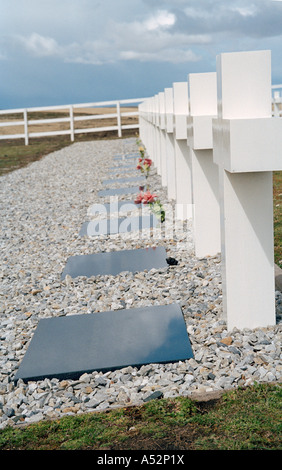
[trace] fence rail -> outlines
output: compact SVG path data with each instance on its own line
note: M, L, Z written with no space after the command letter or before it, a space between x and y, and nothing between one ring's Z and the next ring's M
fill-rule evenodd
M29 139L33 137L40 137L60 135L70 135L71 141L74 141L76 134L101 132L106 131L117 131L118 136L122 137L122 131L128 129L139 129L139 115L138 104L148 98L134 98L130 99L96 102L74 104L70 105L53 106L39 107L21 108L5 110L0 110L0 140L9 139L24 139L27 146L29 143ZM67 117L43 119L28 119L28 113L41 112L51 112L54 111L64 111L68 113ZM115 119L117 124L100 127L86 127L76 128L74 123L79 122L107 119ZM69 123L69 128L65 129L59 129L48 131L33 132L30 128L31 126L51 124L58 124L61 123ZM84 116L75 116L75 111L78 110L82 111L91 108L103 108L107 109L107 107L115 108L115 112L100 114L91 114ZM1 128L12 127L22 126L24 132L15 133L11 134L1 133ZM1 122L1 116L11 114L22 114L23 118L19 120L13 120ZM131 124L122 124L122 117L134 117L135 115L137 118L136 122ZM128 105L133 105L136 104L136 110L132 111L126 111L122 112L122 107Z
M282 84L277 84L279 85L273 85L272 87L273 93L273 97L272 101L273 105L273 115L277 117L279 117L282 115L282 111L281 107L282 101L281 92L282 88Z

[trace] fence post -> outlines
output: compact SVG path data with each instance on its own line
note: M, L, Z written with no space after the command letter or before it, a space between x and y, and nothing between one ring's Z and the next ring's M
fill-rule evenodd
M193 217L194 233L195 253L197 257L213 256L220 252L220 220L219 197L219 184L218 167L213 161L212 118L217 117L217 88L216 73L197 73L193 74L189 74L189 91L190 115L188 118L188 141L191 151L191 159L193 190L193 198L194 210Z
M278 91L274 91L273 100L273 112L275 117L279 117L280 115L280 105L281 101L280 92Z
M23 113L24 121L24 127L25 141L25 145L28 145L29 143L28 126L28 120L27 109L24 109Z
M71 104L69 107L70 123L70 131L71 141L74 141L74 118L73 107Z
M121 137L122 135L121 118L120 106L120 102L119 101L116 103L117 117L118 134L118 137Z
M175 82L173 85L174 121L174 135L175 157L176 187L176 194L175 217L180 220L186 220L192 217L193 211L192 186L191 159L189 146L187 144L187 120L189 113L188 82Z
M273 203L272 170L281 170L282 120L272 118L271 99L271 60L270 51L256 51L254 52L227 53L217 56L218 110L218 116L213 122L214 161L219 165L220 186L222 265L223 287L223 306L228 328L253 328L275 325L274 245L273 234Z

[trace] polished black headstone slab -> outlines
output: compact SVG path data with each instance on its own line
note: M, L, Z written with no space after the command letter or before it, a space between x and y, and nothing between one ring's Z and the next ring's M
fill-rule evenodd
M103 183L103 184L107 185L123 183L138 181L145 183L145 181L146 181L144 177L139 175L135 175L137 176L113 179L104 180Z
M41 380L46 378L69 379L77 380L83 373L102 372L119 369L128 366L139 367L146 364L157 363L170 363L187 360L193 357L193 353L182 312L178 304L148 307L96 313L47 318L40 320L25 355L15 376L15 381L21 379L25 382L33 380Z
M126 169L126 170L121 169L123 168L118 167L118 168L110 170L109 170L108 174L108 178L126 177L135 176L140 176L140 173L137 169L136 171L136 167Z
M124 174L131 173L135 171L136 175L140 174L136 168L136 165L132 166L133 165L128 165L120 166L121 165L114 167L111 169L109 171L110 174Z
M112 201L109 203L99 204L97 203L92 205L88 210L88 215L105 214L110 215L111 213L122 212L128 212L136 210L136 205L133 200L126 200L122 201Z
M131 163L127 164L129 163L125 161L119 161L121 162L117 162L117 164L113 166L114 169L121 168L119 169L130 168L135 168L136 170L136 163Z
M105 252L85 255L78 255L69 257L62 274L62 280L67 275L73 278L80 276L84 276L88 277L100 275L116 275L124 271L134 272L148 270L155 268L159 269L168 266L166 259L166 251L164 247L154 247L156 248L151 248Z
M132 177L140 177L140 173L133 169L125 171L122 170L110 171L108 173L108 178L120 178L127 177L125 178Z
M83 224L79 234L81 236L89 236L108 235L121 233L125 233L157 227L158 221L154 214L144 215L132 217L114 218L108 218L97 220L88 221Z
M134 154L118 155L114 156L114 160L126 160L136 158L134 159L139 158L137 157L141 155L139 153L134 153Z
M138 169L137 171L136 165L117 165L119 166L114 166L110 171L110 173L121 172L119 173L127 174L127 173L135 171L136 174L138 174Z
M139 186L135 186L133 187L123 187L119 188L109 189L102 190L98 192L98 196L102 197L118 195L125 194L129 194L136 193L136 195L139 191Z

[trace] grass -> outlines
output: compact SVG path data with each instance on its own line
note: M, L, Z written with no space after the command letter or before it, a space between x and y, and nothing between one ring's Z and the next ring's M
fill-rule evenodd
M34 161L38 160L49 153L60 149L71 144L70 139L62 138L39 139L32 139L30 145L26 146L21 141L12 140L14 141L0 141L0 175L2 175L28 165Z
M15 140L0 140L0 176L26 166L52 152L68 146L72 144L69 136L57 136L53 137L32 138L28 146L23 143L23 139ZM75 142L90 140L98 140L116 138L116 132L112 131L113 132L98 132L94 134L90 134L86 135L82 134L76 136Z
M282 172L273 172L273 199L274 221L274 249L275 263L282 268Z
M225 393L221 398L212 402L197 402L184 397L172 399L157 399L140 406L66 417L52 421L44 421L21 428L9 427L0 432L0 450L189 450L281 450L281 421L282 415L281 404L282 392L281 385L265 384L255 384L254 386Z

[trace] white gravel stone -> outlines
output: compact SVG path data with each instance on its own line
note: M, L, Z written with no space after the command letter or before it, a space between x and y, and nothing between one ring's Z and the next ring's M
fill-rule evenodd
M150 231L84 238L78 235L83 222L88 221L88 208L95 203L109 202L109 198L98 198L97 192L106 187L102 183L103 179L109 179L109 170L113 167L115 154L137 150L135 138L77 143L50 154L40 160L0 178L0 214L1 218L0 259L0 427L35 422L42 419L58 418L67 414L83 413L132 404L140 404L155 391L161 391L164 397L187 396L210 391L225 390L258 382L281 382L282 365L281 356L281 340L282 294L276 291L277 326L252 330L238 330L228 331L222 313L222 301L220 255L201 259L194 258L192 222L170 221L174 205L167 197L166 190L161 185L161 179L154 168L149 178L150 188L166 206L167 222L150 237ZM75 380L46 379L26 384L20 380L15 384L13 379L40 319L47 317L91 313L144 306L169 304L177 302L182 308L194 355L193 359L173 364L150 364L139 368L131 367L105 373L94 371ZM139 273L124 272L116 276L81 277L73 279L68 276L61 282L61 274L69 256L88 253L137 248L156 245L166 246L168 256L178 259L178 265ZM231 341L229 345L220 341L230 337ZM119 178L126 174L119 172Z

